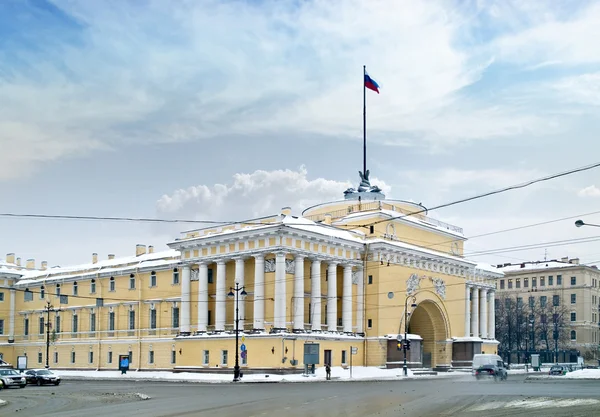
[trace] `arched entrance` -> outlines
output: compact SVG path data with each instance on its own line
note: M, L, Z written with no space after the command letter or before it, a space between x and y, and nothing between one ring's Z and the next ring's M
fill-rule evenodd
M421 348L423 367L430 368L434 368L439 365L447 363L446 350L446 339L448 338L446 322L442 312L435 302L427 300L420 303L411 314L408 324L409 333L421 336L422 340Z

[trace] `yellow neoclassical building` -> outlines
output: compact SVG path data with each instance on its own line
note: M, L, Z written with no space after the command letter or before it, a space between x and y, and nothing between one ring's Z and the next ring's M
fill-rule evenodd
M23 263L11 253L0 266L0 353L5 361L15 363L17 356L27 355L29 367L46 365L46 335L50 323L48 366L55 368L78 369L117 369L118 355L129 354L133 369L213 372L235 366L235 316L237 306L240 334L240 363L243 371L300 372L305 369L305 353L317 353L319 365L347 366L352 358L353 365L401 367L404 358L397 341L406 335L411 342L407 360L410 367L442 370L470 365L474 353L495 353L498 347L494 335L494 292L502 271L463 258L463 230L429 217L425 208L412 202L386 199L381 190L362 177L360 188L346 190L343 199L308 208L299 216L293 216L289 207L272 216L186 232L169 244L170 250L156 253L151 246L137 245L134 257L99 259L94 253L90 264L67 267L50 267L45 263L36 269L34 259ZM236 283L244 291L231 298Z

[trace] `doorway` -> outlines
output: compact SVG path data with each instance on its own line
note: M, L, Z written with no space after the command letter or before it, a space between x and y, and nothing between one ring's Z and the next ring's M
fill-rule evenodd
M327 365L332 366L332 351L330 350L324 350L324 365Z

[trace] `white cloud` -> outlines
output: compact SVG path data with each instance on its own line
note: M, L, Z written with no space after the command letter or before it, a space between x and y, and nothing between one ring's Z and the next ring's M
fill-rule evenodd
M590 185L590 186L584 188L578 191L578 196L583 197L600 197L600 189L594 185Z
M250 173L234 174L232 184L199 185L183 189L179 189L168 195L164 195L157 201L157 209L160 216L172 218L184 218L188 219L233 221L268 215L277 214L282 207L291 206L295 214L300 214L302 210L316 204L343 199L343 191L350 187L357 187L350 181L338 181L321 178L309 179L306 167L301 167L297 170L282 170L266 171L260 170ZM389 194L391 187L376 178L371 178L371 184L380 186L384 192Z
M571 77L567 77L556 82L551 86L564 100L573 103L594 106L590 109L596 113L598 112L597 106L600 106L600 72L595 72Z

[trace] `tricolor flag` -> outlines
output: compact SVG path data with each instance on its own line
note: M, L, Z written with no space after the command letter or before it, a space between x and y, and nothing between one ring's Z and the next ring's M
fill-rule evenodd
M365 73L364 76L364 86L369 89L378 93L379 95L379 89L380 87L376 81L372 79L369 75Z

